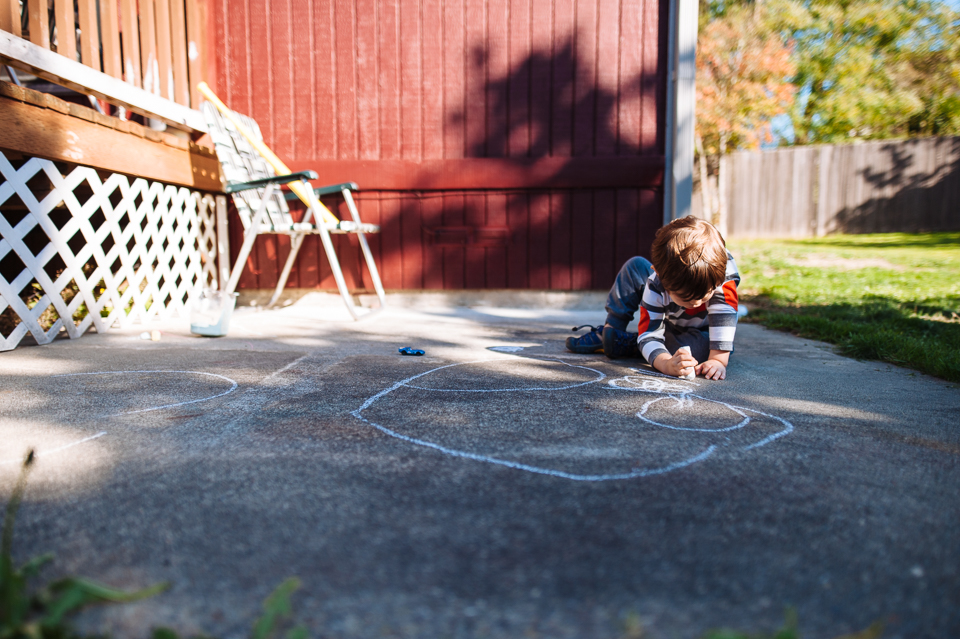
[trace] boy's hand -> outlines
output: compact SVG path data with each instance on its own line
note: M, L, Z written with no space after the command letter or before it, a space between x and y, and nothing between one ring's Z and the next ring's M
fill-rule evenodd
M726 373L726 369L725 365L718 361L713 359L709 359L704 362L696 366L696 373L708 379L721 380L725 379Z
M664 353L657 357L654 363L654 367L664 374L679 377L693 373L698 367L698 362L690 353L685 350L679 350L672 357L668 354Z

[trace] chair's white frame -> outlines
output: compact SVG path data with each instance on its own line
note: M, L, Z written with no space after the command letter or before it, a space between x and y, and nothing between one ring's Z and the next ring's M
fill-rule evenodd
M223 136L224 132L234 129L228 119L222 118L213 105L206 104L202 106L228 181L225 191L233 196L245 228L243 243L224 289L228 295L234 292L256 237L263 234L283 234L291 236L291 248L268 306L273 306L281 295L305 237L310 234L319 235L339 292L351 316L356 320L366 315L360 314L346 285L330 234L356 233L381 309L385 307L385 293L365 233L378 232L380 227L362 222L351 191L358 189L356 183L347 183L314 189L307 180L317 179L316 173L308 171L278 176L252 145L239 135ZM301 181L308 196L308 207L302 222L293 222L283 194L278 191L278 185ZM325 222L319 196L338 192L343 197L352 219L335 223ZM259 128L251 118L234 113L250 131L259 137ZM255 203L256 213L250 218L248 212ZM223 157L231 153L229 146L233 147L234 157ZM239 175L247 179L241 181L234 180ZM233 144L227 145L227 136Z

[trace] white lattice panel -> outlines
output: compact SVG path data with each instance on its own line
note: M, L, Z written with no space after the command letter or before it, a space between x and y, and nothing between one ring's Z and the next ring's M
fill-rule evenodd
M82 336L92 325L100 333L113 326L173 316L186 317L190 299L205 286L217 286L217 205L213 195L120 174L109 174L105 179L93 168L76 166L63 175L54 162L31 157L18 168L0 151L0 314L12 310L21 322L7 334L0 330L0 351L13 349L29 332L39 344L50 343L63 328L72 339ZM46 329L42 326L55 316L55 321Z

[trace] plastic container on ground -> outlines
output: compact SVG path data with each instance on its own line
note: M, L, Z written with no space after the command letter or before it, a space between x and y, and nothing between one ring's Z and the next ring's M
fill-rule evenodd
M227 335L230 320L236 304L237 293L226 294L220 291L211 289L205 289L200 296L194 299L191 305L191 332L198 335L216 337Z

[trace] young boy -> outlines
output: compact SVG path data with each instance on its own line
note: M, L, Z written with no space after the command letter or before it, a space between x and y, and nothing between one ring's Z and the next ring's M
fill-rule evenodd
M682 217L661 228L656 234L652 248L652 262L640 257L631 258L623 265L609 293L606 308L608 314L605 325L596 327L582 337L566 339L567 349L577 353L592 353L602 349L607 356L614 359L626 356L643 357L657 370L668 375L680 377L693 373L715 380L724 379L736 329L738 304L737 287L740 279L734 259L726 249L724 239L710 223L693 217ZM637 334L625 332L637 309L640 313ZM688 345L690 352L679 349Z

